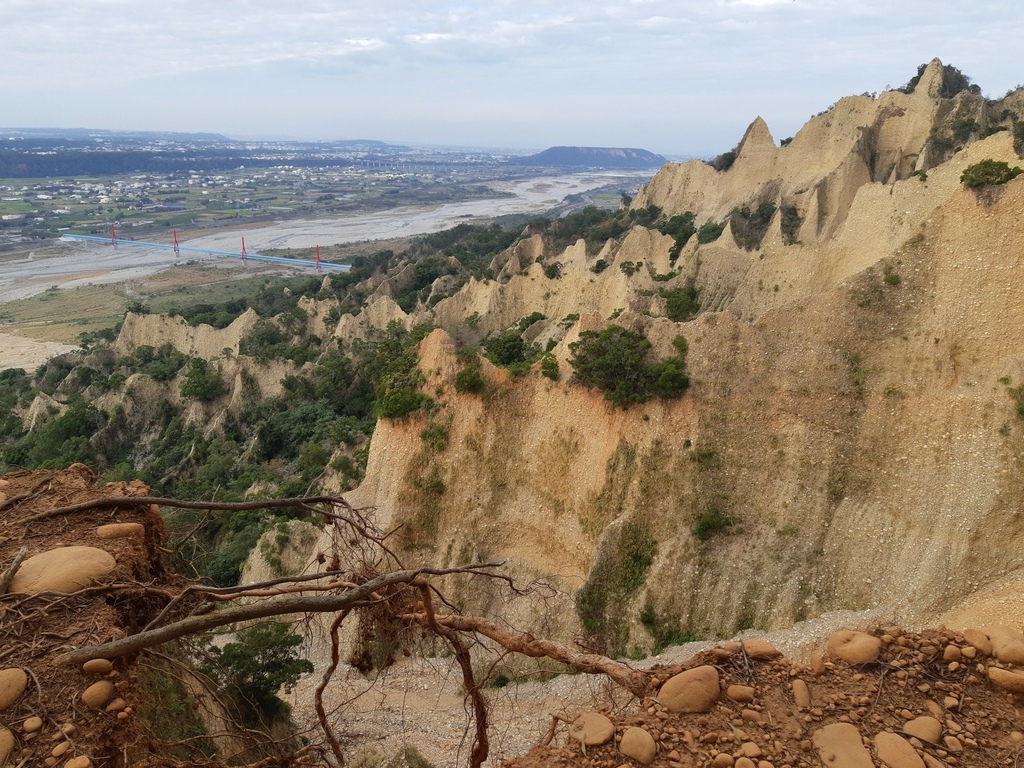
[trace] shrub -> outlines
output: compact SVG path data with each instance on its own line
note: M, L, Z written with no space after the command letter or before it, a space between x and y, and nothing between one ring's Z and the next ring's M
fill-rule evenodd
M599 274L605 270L609 265L607 261L603 259L598 259L595 263L590 269L594 274Z
M962 145L968 142L971 136L980 131L980 126L973 118L965 117L954 121L951 126L952 138L958 144Z
M189 360L188 356L180 352L169 343L165 343L158 348L146 345L139 346L132 355L126 357L123 361L129 368L147 375L158 381L168 381L174 378L180 370Z
M375 411L378 417L392 419L402 418L428 405L432 402L429 396L419 391L419 387L425 380L422 374L417 367L415 353L410 354L411 364L399 367L382 377L375 402Z
M496 365L507 366L513 363L522 362L525 358L527 346L518 331L514 329L510 329L501 333L487 338L483 343L486 357Z
M421 439L425 442L431 451L436 452L444 451L447 447L449 440L450 426L450 422L434 422L420 432Z
M521 375L529 370L530 365L541 355L540 345L527 343L521 336L519 330L514 327L499 334L491 336L484 340L483 345L486 357L493 363L510 369L514 375Z
M729 217L733 236L737 244L746 250L753 250L759 248L769 225L776 210L776 204L767 201L762 203L753 211L748 207L734 208Z
M639 613L639 620L651 635L654 642L652 653L656 655L660 653L667 647L694 641L699 638L683 629L678 615L662 615L658 613L649 598Z
M481 366L478 361L457 372L455 380L455 388L458 393L480 393L484 391L486 383L482 373Z
M518 329L521 334L537 322L546 319L546 316L542 313L536 311L528 315L521 318L518 324Z
M708 541L717 534L725 531L734 525L734 521L731 517L712 506L698 516L691 531L695 537L702 541Z
M712 159L708 164L717 171L722 172L728 171L731 168L738 156L738 150L734 149L723 153Z
M674 322L683 322L690 319L699 312L700 306L697 300L698 296L698 291L692 284L672 289L662 289L659 294L666 299L666 316Z
M697 231L698 243L703 244L714 242L724 233L725 223L718 223L710 221L702 225Z
M607 546L603 546L586 583L576 595L576 607L583 626L593 642L606 652L616 654L622 651L628 631L621 606L637 593L646 581L647 574L657 552L657 542L648 526L644 522L627 521Z
M541 361L540 371L542 375L556 382L560 379L560 372L558 362L554 355L549 353L544 355Z
M1024 383L1016 387L1008 387L1008 393L1015 404L1015 409L1018 419L1024 420Z
M786 244L791 245L796 243L800 228L802 224L802 220L798 210L795 206L782 205L782 211L781 228L784 240Z
M210 402L217 399L227 393L228 389L222 378L219 370L213 367L205 360L201 358L194 358L191 363L190 368L180 386L180 392L183 397L191 398L204 402Z
M681 336L676 339L677 357L649 364L646 359L652 345L644 336L613 324L599 332L584 331L579 340L569 345L572 355L570 362L575 371L574 378L582 384L602 390L606 399L625 409L629 404L644 402L655 396L668 397L678 396L689 386L689 380L685 372L686 341Z
M1008 182L1024 172L1020 167L1010 167L1007 162L987 159L966 168L961 175L961 183L970 188L975 188L987 185L1000 185Z
M677 214L656 227L664 234L670 235L675 239L669 253L670 263L674 264L682 250L697 230L695 226L695 213L688 211L682 214Z

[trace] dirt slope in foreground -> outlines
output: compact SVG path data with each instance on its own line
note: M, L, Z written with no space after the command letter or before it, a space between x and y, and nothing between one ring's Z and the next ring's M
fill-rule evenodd
M23 559L8 590L0 595L0 723L0 749L2 765L32 766L55 765L112 767L144 764L136 749L147 741L138 720L140 689L135 661L117 660L111 669L87 672L81 667L58 666L54 661L62 652L119 638L141 629L154 604L154 597L173 584L173 577L161 569L158 547L164 530L159 512L148 506L131 505L129 497L149 493L140 482L99 485L85 465L74 465L67 470L12 473L0 479L0 561L5 575L23 550ZM69 516L38 517L49 510L102 497L125 495L126 507ZM37 554L53 558L38 569ZM92 691L92 706L81 696L87 689ZM136 524L126 528L100 527L129 522ZM90 562L83 554L99 558Z
M765 641L749 640L703 651L680 665L654 667L649 672L662 684L683 671L698 668L717 677L707 712L674 713L668 683L640 706L623 693L602 696L603 708L615 729L612 740L583 748L560 722L551 741L505 763L510 768L563 765L616 768L620 766L775 768L804 766L837 768L975 766L982 768L1016 765L1024 758L1024 700L1006 687L1024 690L1024 635L1017 628L912 633L890 626L870 633L847 633L842 644L830 639L831 656L812 656L806 666L790 663ZM86 466L75 465L66 470L14 473L0 480L0 554L6 572L24 548L26 552L9 590L0 596L0 622L5 638L0 650L0 740L0 765L74 767L162 764L144 714L165 703L145 696L138 659L117 659L112 670L88 671L55 663L61 653L138 632L182 581L159 565L164 526L157 510L131 501L149 490L139 482L98 485ZM40 574L33 569L31 557L56 551L61 557L45 571L47 576L75 577L70 549L89 547L109 557L109 570L84 584L38 591ZM124 495L125 505L109 511L48 515L51 510L107 496ZM647 763L624 755L619 746L647 738L654 751ZM576 703L569 708L548 696L558 685L535 694L571 722L583 712ZM536 728L537 722L511 718L503 721L498 712L491 733ZM424 711L413 716L462 718L457 706L447 713ZM83 692L98 688L101 702L90 704ZM842 660L869 648L859 664ZM439 758L438 765L455 765L455 755Z
M797 665L778 655L763 641L734 642L696 655L683 668L712 667L719 673L720 696L708 713L670 713L666 686L643 707L603 712L615 723L615 739L604 745L583 747L565 725L560 725L552 744L535 746L526 756L505 762L506 768L539 768L544 765L613 768L619 766L775 768L872 768L938 768L942 766L1017 766L1024 758L1024 700L992 684L988 669L1013 666L993 659L987 634L967 629L967 635L941 629L908 634L893 626L870 633L844 633L860 642L880 643L880 653L870 662L851 664L834 657L813 655L808 666ZM657 750L649 763L628 757L619 748L627 741L642 743L646 737L632 729L640 729L653 737L647 744ZM679 666L652 670L663 683L679 672Z

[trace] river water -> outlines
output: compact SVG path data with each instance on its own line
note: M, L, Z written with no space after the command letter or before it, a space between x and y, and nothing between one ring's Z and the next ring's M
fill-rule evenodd
M433 206L407 206L385 211L305 220L288 220L256 228L225 231L191 237L184 231L178 233L181 245L195 248L238 252L244 235L247 252L284 248L308 248L361 241L404 237L441 231L459 224L509 214L541 214L559 205L570 195L584 195L593 190L613 184L626 188L649 180L651 173L621 172L587 172L489 184L496 191L512 195ZM88 284L122 282L150 275L184 260L169 250L131 246L124 242L116 248L100 244L70 243L54 252L6 262L0 265L0 303L37 294L51 287L70 288ZM230 268L241 267L236 259L212 256L205 260ZM201 255L189 254L188 260L202 259Z

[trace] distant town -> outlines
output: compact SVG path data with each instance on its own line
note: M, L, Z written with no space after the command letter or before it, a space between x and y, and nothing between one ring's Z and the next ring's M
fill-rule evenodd
M113 226L138 232L169 227L204 227L235 219L256 220L378 210L406 204L439 204L497 195L488 183L583 168L655 168L666 159L642 150L563 148L528 157L511 151L403 146L368 140L315 143L283 142L242 142L211 134L123 133L84 130L0 129L0 247L57 237L63 234L104 234Z

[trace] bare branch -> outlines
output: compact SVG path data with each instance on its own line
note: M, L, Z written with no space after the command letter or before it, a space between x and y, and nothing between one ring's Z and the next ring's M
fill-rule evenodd
M474 742L470 758L471 768L480 768L486 759L489 751L487 704L475 681L469 650L454 631L438 623L433 609L430 584L421 577L414 580L414 586L419 588L426 618L426 625L450 644L455 652L456 659L461 669L466 690L473 703L476 728Z
M52 517L100 509L153 505L183 509L239 511L273 508L294 508L307 509L316 504L324 504L351 509L350 505L340 497L324 496L242 502L187 501L161 497L139 496L112 496L50 509L25 518L20 522L28 523Z
M603 674L638 697L643 699L647 694L651 683L648 675L607 657L596 654L581 654L569 647L549 640L537 639L533 635L512 630L486 618L451 614L433 617L437 624L460 631L479 633L493 640L508 650L535 658L546 657L573 667L579 671L590 674ZM431 620L424 611L403 617L428 627Z
M339 765L344 765L344 758L341 746L328 720L323 701L323 693L332 678L340 660L339 643L339 627L350 612L346 610L339 613L335 618L330 628L331 648L331 661L315 691L314 702L318 720Z
M29 548L22 546L18 552L9 567L0 576L0 595L6 595L10 590L15 576L27 554Z
M343 593L336 595L290 595L250 604L235 606L200 616L192 616L170 624L107 643L62 654L54 661L59 665L82 663L93 658L113 659L173 640L235 623L288 614L334 612L372 604L373 594L398 584L410 584L418 577L425 575L443 575L478 571L482 569L497 567L498 563L486 563L462 567L443 569L427 568L397 571L381 575Z

